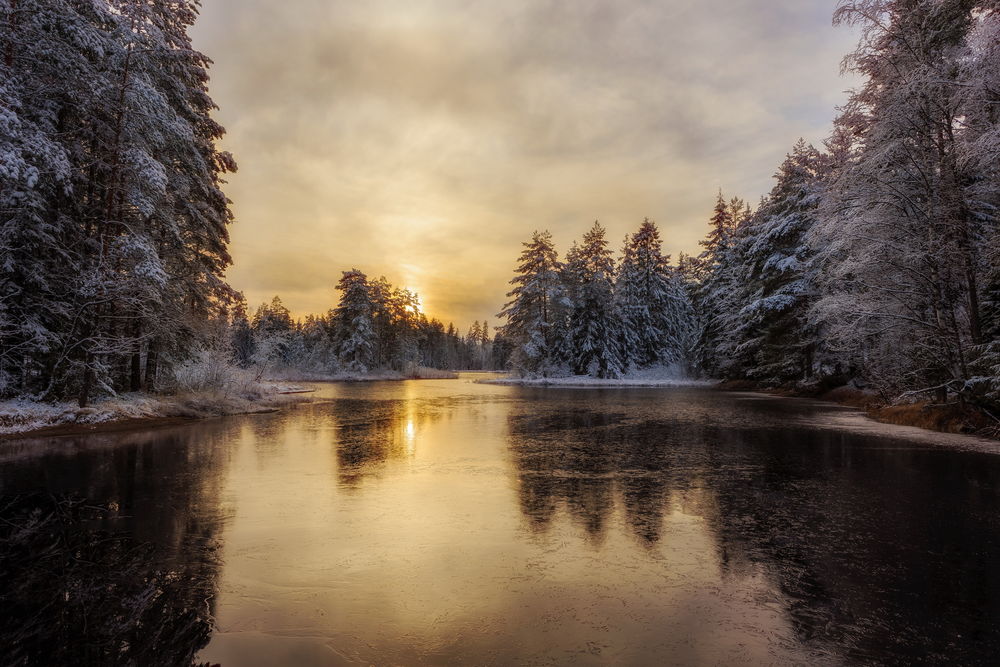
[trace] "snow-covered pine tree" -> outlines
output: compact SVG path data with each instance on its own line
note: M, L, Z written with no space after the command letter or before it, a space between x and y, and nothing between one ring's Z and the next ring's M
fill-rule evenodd
M471 326L467 335L467 340L470 344L474 345L478 345L480 342L482 334L479 321L477 319Z
M80 213L83 200L81 169L89 158L90 132L79 124L93 106L94 92L106 78L99 63L117 48L101 27L115 20L106 5L55 0L7 0L0 4L0 189L0 395L39 397L62 393L64 376L75 341L67 334L76 318L75 293L80 287L81 251L86 236Z
M241 367L246 368L251 366L255 351L255 344L253 336L253 332L247 312L245 299L240 294L240 298L233 306L229 322L230 340L233 361Z
M443 323L434 317L424 322L421 349L421 365L441 369L453 369L448 364L446 352L447 344L445 338L445 328Z
M736 341L734 374L769 384L776 384L807 379L812 375L818 339L808 319L809 311L816 298L815 267L812 262L813 253L806 240L813 225L823 189L824 155L800 139L780 167L776 175L777 183L750 220L738 241L736 256L740 258L738 296L740 309L734 313L729 328Z
M753 218L753 210L739 197L730 200L729 209L733 226L724 260L709 277L709 282L715 282L713 289L715 306L714 315L712 319L713 351L708 357L713 366L713 374L719 377L730 377L737 376L743 360L740 353L739 340L740 313L743 306L749 299L744 271L748 261L744 254L746 246L743 242Z
M549 231L535 231L531 240L523 244L524 249L519 259L515 277L509 282L514 288L506 295L511 299L497 316L506 319L506 323L501 329L502 335L514 349L508 361L515 371L523 375L551 375L556 369L556 352L557 342L554 324L559 312L562 289L558 256Z
M263 369L274 363L287 364L294 325L290 312L281 301L280 297L276 295L269 304L265 303L259 306L251 320L251 326L254 342L254 352L253 363Z
M354 269L343 273L337 287L341 292L339 303L333 312L334 344L338 358L350 371L361 373L367 373L375 363L376 336L373 321L374 311L369 284L366 275L360 271Z
M300 356L293 358L293 365L304 370L329 373L339 370L340 366L329 332L331 328L324 316L317 316L309 314L296 329L296 336L299 342Z
M171 121L156 108L147 108L157 91L146 74L164 54L167 47L153 19L158 6L136 0L107 1L112 19L101 27L112 45L101 61L103 75L92 83L94 93L89 105L73 112L72 121L88 139L89 161L80 187L88 194L77 200L79 217L85 224L78 289L73 297L79 325L66 332L69 354L66 369L81 406L86 405L95 389L112 392L117 388L137 388L141 383L140 326L161 303L167 278L150 233L166 206L166 177L160 162L152 158L159 133ZM159 364L154 358L150 371Z
M480 362L477 368L485 370L492 370L493 342L488 321L484 320L482 325L481 334L481 353Z
M697 306L701 284L704 279L704 265L698 258L680 251L675 272L685 294L689 309L688 316L688 325L682 345L683 370L689 375L695 375L700 372L700 361L699 338L701 331L701 318Z
M231 158L214 147L223 130L209 118L214 105L207 94L206 58L191 49L187 34L198 5L192 0L161 1L121 0L74 2L67 0L8 0L0 5L0 82L3 165L0 169L0 262L3 308L0 318L0 394L55 398L74 394L85 404L95 387L111 392L151 385L160 369L189 355L202 337L211 345L215 333L205 323L218 322L233 294L224 281L229 204L222 192L220 174L234 167Z
M458 332L453 323L449 322L444 335L445 347L445 351L447 362L443 368L454 369L462 368L462 361L460 347L460 341Z
M373 307L373 327L375 331L376 348L375 353L375 368L390 368L395 346L395 333L392 318L392 312L391 301L394 288L383 275L377 279L368 281L370 297Z
M559 297L553 309L554 335L556 342L555 358L559 366L569 371L575 366L575 349L571 332L573 311L581 298L581 287L585 272L578 242L573 241L559 269L560 287Z
M207 93L209 58L193 49L188 32L198 16L199 2L192 0L147 3L137 0L117 0L134 13L139 4L145 23L142 32L147 35L142 56L135 61L137 75L132 90L135 106L154 119L139 128L143 141L131 150L140 182L147 173L162 174L162 186L154 179L153 201L160 203L145 221L149 245L167 277L153 311L139 325L148 358L162 357L173 362L198 345L197 322L213 317L235 297L222 275L231 262L228 250L228 225L232 219L229 202L222 190L224 174L237 169L231 155L218 149L217 144L225 130L210 116L216 105ZM140 188L137 200L142 203L145 193Z
M692 322L691 305L679 274L669 263L669 256L663 255L659 231L655 223L646 218L638 230L626 240L616 282L615 302L622 321L622 352L627 366L642 368L657 365L677 364L685 360Z
M407 289L397 287L392 290L390 298L387 303L392 334L394 344L391 349L390 365L393 369L406 373L414 371L420 360L421 330L421 322L424 318L419 309L419 296Z
M740 227L749 219L748 208L742 200L735 198L728 203L720 190L717 199L707 237L700 242L704 249L697 259L697 265L688 273L697 276L697 282L693 290L692 302L695 314L696 370L701 374L711 376L724 375L732 361L734 346L727 319L738 307L737 291L739 280L735 270L738 263L735 240Z
M578 282L569 323L569 347L574 373L587 374L600 378L618 378L627 370L622 350L622 321L615 302L614 287L615 265L612 252L605 237L606 232L599 222L595 222L592 228L585 234L575 257L567 263L567 270L573 274Z

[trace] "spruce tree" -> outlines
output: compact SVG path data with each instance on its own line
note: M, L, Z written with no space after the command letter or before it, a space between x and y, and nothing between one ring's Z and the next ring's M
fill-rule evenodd
M614 299L614 279L615 269L613 255L605 237L605 229L597 222L584 236L576 257L568 265L568 269L579 280L569 323L569 347L574 373L587 374L600 378L618 378L626 371L626 363L622 351L622 322Z
M615 301L622 320L622 352L628 366L641 368L661 364L673 364L682 361L687 353L686 347L691 325L691 307L680 276L669 263L669 257L662 254L660 235L657 226L647 218L636 233L629 237L625 245L616 283Z
M95 393L154 387L158 375L213 341L213 326L236 296L222 278L230 257L226 251L229 204L221 189L221 174L235 168L231 157L215 148L223 129L209 117L214 105L207 93L207 58L192 49L187 33L197 14L195 1L102 0L91 2L20 0L0 7L0 130L0 297L0 394L58 398L75 394L82 405Z
M557 340L555 326L561 305L560 262L550 233L536 231L529 242L523 243L524 249L520 257L515 276L509 283L514 286L507 296L511 299L497 316L507 320L501 330L503 336L513 348L509 362L516 371L524 375L551 375L556 369Z
M373 322L374 308L367 276L358 270L354 269L343 273L337 287L341 292L339 303L333 313L335 337L335 351L341 363L353 372L364 373L369 371L373 366L375 358L375 332Z
M823 188L824 156L800 139L776 173L777 183L753 216L739 240L738 255L742 261L738 269L741 280L737 291L739 308L730 321L729 331L735 342L734 354L738 365L733 368L733 374L772 384L808 379L813 373L818 337L809 317L809 311L816 299L817 293L813 252L807 240L815 219Z
M697 266L692 273L697 277L692 297L695 314L695 333L697 356L693 364L699 373L710 376L720 375L727 363L726 334L726 319L734 306L734 288L739 282L734 270L738 260L735 255L735 239L739 225L745 218L745 206L738 198L728 203L720 190L717 198L707 238L700 242L704 249L697 259Z

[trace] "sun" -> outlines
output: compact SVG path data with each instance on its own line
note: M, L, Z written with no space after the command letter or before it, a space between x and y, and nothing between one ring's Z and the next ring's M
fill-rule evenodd
M422 309L419 295L416 289L407 286L406 290L411 297L410 302L403 307L407 312L414 315L418 315L422 313Z

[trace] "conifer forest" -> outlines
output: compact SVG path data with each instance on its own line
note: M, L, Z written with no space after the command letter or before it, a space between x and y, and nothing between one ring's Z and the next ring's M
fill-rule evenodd
M584 374L613 379L639 367L668 366L693 377L748 380L763 386L859 384L889 399L919 394L991 408L1000 396L1000 268L997 217L1000 204L1000 18L990 2L842 2L833 18L860 29L861 41L843 64L863 80L837 114L829 137L820 148L798 141L777 168L773 189L758 203L718 195L700 252L669 257L655 223L647 219L619 248L597 223L560 257L549 234L538 231L525 246L495 337L484 319L462 333L422 313L417 295L352 269L339 278L340 302L325 313L294 321L278 299L249 315L243 298L225 280L231 210L222 185L237 162L217 145L225 130L213 120L206 57L192 48L188 33L199 7L193 2L74 2L70 0L7 0L0 35L3 53L0 195L3 283L0 323L0 392L3 396L88 401L101 393L169 389L175 369L222 345L235 364L273 363L326 371L417 367L505 369L529 376Z

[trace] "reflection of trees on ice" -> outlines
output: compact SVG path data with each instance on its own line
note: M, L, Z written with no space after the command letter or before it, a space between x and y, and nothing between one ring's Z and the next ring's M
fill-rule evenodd
M94 436L78 441L86 447L76 456L94 458L85 465L110 468L115 473L80 479L79 459L62 455L71 441L60 439L54 449L45 450L44 440L32 443L46 470L48 493L34 492L31 479L8 481L0 501L0 567L3 577L0 641L5 647L6 664L127 664L140 665L191 664L196 653L206 645L213 630L214 603L220 565L220 497L225 467L217 439L232 436L231 427L209 422L181 428L108 437ZM58 493L59 488L73 489L72 495Z
M996 466L983 469L978 455L953 457L954 471L940 475L940 450L908 449L902 463L899 448L874 446L869 435L853 435L810 426L795 416L768 414L769 400L758 411L746 402L729 411L702 412L695 398L673 395L667 410L648 414L630 393L577 393L549 410L539 401L511 413L507 422L521 512L531 531L544 538L566 539L566 525L577 528L594 546L616 544L622 528L660 558L702 547L676 541L705 538L714 555L705 565L738 588L763 580L792 622L793 629L818 662L863 662L893 656L916 661L949 643L956 634L978 637L963 644L965 650L986 660L1000 636L989 614L982 614L983 595L993 595L991 567L976 556L987 542L990 553L1000 547L1000 533L993 518L1000 499L992 492L975 511L958 517L938 499L963 497L970 484L995 485ZM956 557L965 559L967 580L959 585L948 575ZM886 496L899 495L900 503L886 502Z

